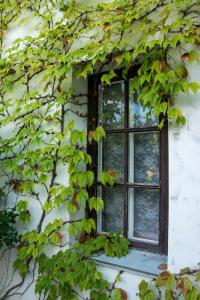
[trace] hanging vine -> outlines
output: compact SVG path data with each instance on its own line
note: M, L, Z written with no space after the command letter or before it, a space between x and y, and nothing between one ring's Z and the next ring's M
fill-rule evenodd
M128 253L128 241L118 234L94 237L96 226L94 219L85 217L76 218L77 213L82 206L86 205L97 213L103 209L104 201L98 197L90 197L88 192L94 181L94 175L91 169L93 161L86 151L86 143L97 143L106 136L103 127L98 127L89 133L76 129L76 119L87 116L79 110L87 94L77 94L70 83L72 74L76 70L75 77L86 79L89 74L102 71L109 66L109 71L102 76L102 83L107 84L116 76L115 69L123 69L124 79L130 67L139 65L138 71L133 81L132 88L140 91L138 100L156 116L163 115L160 128L166 120L178 124L185 124L185 119L175 100L178 95L198 92L200 85L196 82L190 82L188 64L199 60L200 30L200 4L198 0L148 0L144 1L116 0L109 3L100 3L90 7L82 6L72 0L69 5L60 0L8 0L0 3L1 24L0 33L1 52L0 69L0 99L1 151L0 155L1 171L6 207L16 207L20 226L20 240L18 244L18 255L12 267L20 273L21 281L1 291L0 299L4 300L19 293L23 294L27 289L25 283L27 275L32 271L34 279L38 265L39 267L35 291L46 299L89 299L102 300L117 299L127 300L127 293L123 290L116 287L121 275L121 271L113 283L109 283L98 270L95 261L89 257L104 251L106 255L122 257ZM10 48L4 51L7 31L11 25L18 22L36 22L37 35L17 39ZM199 299L199 294L191 282L185 287L187 279L176 286L186 299ZM155 294L144 281L140 286L140 299L157 299ZM103 184L114 184L115 174L104 170L100 177ZM176 299L173 290L175 283L170 281L170 291L166 293L166 299ZM156 280L157 287L162 280L166 283L171 276L167 272ZM65 184L59 181L58 175L61 165L64 169ZM46 254L49 248L61 250L50 257ZM67 213L62 217L55 217L59 209ZM84 296L81 291L89 291L88 297ZM70 236L76 242L71 242ZM75 122L71 121L73 115Z

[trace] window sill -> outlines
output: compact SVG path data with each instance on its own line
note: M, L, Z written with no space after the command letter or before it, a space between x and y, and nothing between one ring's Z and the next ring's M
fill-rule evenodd
M102 254L96 257L93 257L99 265L110 266L116 268L120 268L121 270L128 271L137 272L149 275L153 275L154 276L161 272L162 271L158 268L160 264L167 263L167 256L156 253L154 253L138 250L131 249L126 257L119 258L106 256Z

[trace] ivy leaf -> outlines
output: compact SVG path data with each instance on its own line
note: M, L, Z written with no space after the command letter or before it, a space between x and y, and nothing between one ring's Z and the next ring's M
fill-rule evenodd
M29 210L24 210L26 211L21 211L19 214L19 221L24 222L22 223L30 222L31 218L31 214Z
M81 222L82 227L83 231L84 231L89 234L91 233L91 231L96 229L96 225L94 220L91 218L89 219L83 219Z
M88 191L87 193L86 189L82 189L78 192L77 199L78 203L81 205L87 200L89 196L88 195Z
M86 182L88 187L89 187L93 184L94 178L94 173L91 171L87 171L86 174Z
M165 299L168 300L175 300L176 299L173 294L173 290L167 289L165 292Z
M112 68L109 72L110 73L104 74L101 78L101 82L105 84L110 85L111 83L111 79L113 79L116 75L116 74Z
M189 58L189 62L192 63L193 61L197 61L198 63L199 59L199 53L196 51L193 50L188 53Z
M178 279L177 283L176 284L176 288L182 291L183 294L187 294L188 291L192 290L192 286L193 288L191 281L189 280L190 279L185 277L183 278Z
M142 280L139 285L139 290L145 293L147 291L148 287L148 283L144 280Z
M16 207L18 212L20 212L27 211L28 207L28 201L26 200L20 200L19 202L18 200Z
M113 297L114 295L114 300L123 300L122 296L122 292L121 289L117 288L115 288L114 290Z
M97 213L98 212L102 210L104 206L104 203L102 199L98 197L96 198L97 197L93 197L89 199L89 206L90 210L94 209Z
M78 209L80 208L80 206L77 200L78 194L77 190L76 192L75 190L72 200L72 202L75 208Z
M113 170L107 170L109 171L105 171L101 172L99 177L101 182L102 182L103 185L109 184L110 186L114 186L113 185L115 181L117 176L116 177L116 172Z
M198 92L200 88L200 84L197 82L192 82L188 84L190 85L189 86L193 93L197 93Z
M57 232L53 232L50 236L50 241L53 245L57 245L59 242L60 241L58 236Z
M76 237L81 231L81 222L75 222L68 225L68 232L71 236Z
M199 298L199 292L194 286L192 289L187 292L185 296L185 300L198 300Z
M104 136L106 135L104 129L100 126L98 126L95 131L90 131L88 135L88 139L91 144L93 138L96 142L99 142L102 137L106 137Z
M68 201L67 204L67 209L70 214L75 214L77 212L77 208L74 204L73 201Z

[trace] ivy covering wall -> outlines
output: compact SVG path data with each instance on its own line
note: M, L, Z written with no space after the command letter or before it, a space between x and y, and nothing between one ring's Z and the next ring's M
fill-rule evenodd
M73 70L77 70L75 76L85 78L93 72L99 72L109 66L109 72L103 75L102 83L109 85L115 74L117 68L123 69L124 79L131 66L140 65L138 72L132 83L132 88L139 90L139 101L157 117L163 115L160 127L167 121L178 126L185 124L185 119L175 101L176 97L186 93L197 93L200 85L189 80L188 64L199 61L200 31L200 2L196 0L117 0L88 7L84 6L72 0L68 4L60 0L8 0L0 3L0 109L1 141L0 154L1 186L4 196L1 201L0 222L8 223L7 239L12 241L8 244L1 232L0 243L2 250L2 258L10 247L17 243L17 256L12 268L20 274L21 279L15 284L1 284L0 300L7 299L17 295L19 286L26 293L26 279L28 275L37 276L35 292L47 300L62 299L74 300L80 298L93 300L127 299L126 291L117 287L121 271L113 283L108 282L97 268L95 261L90 259L91 255L104 251L106 255L122 257L128 253L128 241L119 235L111 233L105 236L93 237L97 225L92 218L76 218L77 211L86 204L90 211L102 211L104 204L103 199L92 197L88 193L94 181L94 175L92 171L92 159L86 152L86 143L97 143L106 136L103 127L98 127L89 133L76 129L76 119L86 117L79 110L84 94L77 94L70 83ZM139 298L144 299L159 299L165 286L165 299L178 299L183 296L187 299L200 299L197 284L200 278L198 270L185 269L181 275L173 275L165 270L153 283L142 282L139 287ZM16 40L10 48L5 51L7 33L11 25L18 26L19 22L23 23L35 22L38 34ZM99 177L103 184L113 185L116 173L104 170ZM65 169L66 184L59 183L57 176L60 165ZM47 249L58 250L53 256L47 255ZM66 217L58 217L58 209L66 212ZM19 231L19 241L15 229L15 217ZM36 218L33 212L33 208L39 212ZM82 291L88 291L88 297L83 296ZM191 280L192 273L196 283ZM69 236L74 238L73 244ZM134 290L132 300L136 295Z

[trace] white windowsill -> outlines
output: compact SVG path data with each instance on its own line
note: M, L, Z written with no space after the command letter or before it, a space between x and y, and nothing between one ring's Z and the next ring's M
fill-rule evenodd
M155 253L148 252L139 250L131 249L126 257L119 258L106 256L102 254L98 256L94 257L93 257L99 265L110 266L115 268L119 268L121 270L127 271L131 271L148 274L149 275L154 275L154 276L161 272L162 271L158 268L160 264L167 263L167 256Z

